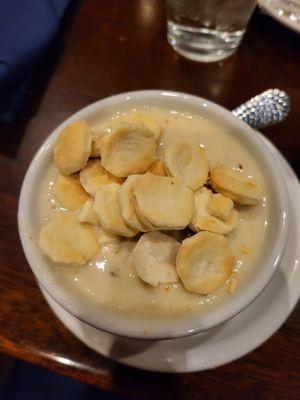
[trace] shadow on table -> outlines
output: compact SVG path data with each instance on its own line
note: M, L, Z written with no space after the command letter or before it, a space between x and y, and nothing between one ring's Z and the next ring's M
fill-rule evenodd
M64 400L68 399L77 400L122 400L123 398L93 386L83 383L69 377L63 376L31 364L17 360L10 374L5 381L0 386L0 400Z
M22 110L16 120L10 123L6 122L0 122L0 154L12 159L16 156L24 132L31 118L35 115L38 110L47 87L63 53L66 35L73 17L78 7L80 0L72 1L65 14L61 22L61 27L57 36L45 55L45 56L38 66L36 71L33 72L34 77L26 90L25 98L22 101Z
M110 357L119 361L122 362L122 358L123 359L142 353L146 352L158 342L155 340L138 340L130 339L119 337L114 337L112 345L110 351ZM222 329L224 325L220 325L214 329L200 333L196 335L191 335L191 336L179 339L165 340L166 343L176 340L179 349L183 344L185 348L187 347L192 347L197 343L198 345L204 342L209 337L211 338L219 333ZM182 359L176 358L176 365L185 365L185 358L183 355ZM165 361L171 369L172 367L170 362L175 360L170 360L167 356Z
M134 399L139 397L145 399L162 398L166 399L171 398L181 399L198 398L194 392L190 398L189 391L198 386L198 389L206 387L205 381L207 377L211 383L212 375L215 382L215 386L212 390L216 393L222 393L224 382L224 372L228 380L226 385L232 389L232 393L239 391L238 383L236 379L236 373L242 378L247 379L248 369L247 361L242 358L232 363L210 370L203 371L199 373L182 374L156 373L139 370L120 365L115 368L113 377L114 385L121 393L134 391L135 394ZM282 310L287 310L290 302L290 289L287 282L287 277L292 271L292 265L288 272L279 269L264 292L259 297L259 303L256 307L250 306L243 311L245 320L253 321L253 326L248 324L244 328L243 324L225 324L217 328L210 332L205 332L200 336L196 335L189 338L189 350L192 350L193 346L205 341L212 333L217 336L225 328L227 335L233 335L236 329L239 330L249 329L249 335L257 337L259 344L259 336L264 333L260 331L258 324L267 317L272 327L272 317L270 309L275 301L274 295L283 293L273 312L282 313ZM124 340L117 339L112 348L112 353L121 363L123 356L128 357L130 353L129 349L123 350L129 344ZM264 353L258 352L256 358L259 364L259 368L269 368L268 363L265 359ZM187 347L187 342L183 343L185 339L179 339L177 345ZM147 351L147 345L145 344L138 349L141 351ZM268 375L262 380L261 384L268 384ZM185 356L183 353L182 360L178 359L175 363L185 362ZM187 386L187 381L190 381L190 387ZM237 338L237 347L240 346L239 342ZM276 360L276 353L272 356ZM220 399L227 398L221 396ZM150 348L153 343L149 344Z

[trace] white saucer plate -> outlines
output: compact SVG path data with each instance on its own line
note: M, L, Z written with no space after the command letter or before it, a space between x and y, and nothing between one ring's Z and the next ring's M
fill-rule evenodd
M64 309L49 296L46 292L42 291L51 308L64 325L79 339L89 347L102 355L127 365L146 370L165 372L187 372L198 371L217 367L237 359L256 348L268 339L283 323L292 311L300 295L300 215L299 211L300 197L299 183L294 173L285 160L272 144L268 142L271 150L275 155L284 175L289 191L289 198L291 210L291 219L293 223L290 230L286 251L282 261L275 275L265 290L260 294L257 299L238 315L226 323L214 329L187 338L158 341L139 340L120 338L96 329L79 320Z
M258 3L262 9L266 11L269 15L275 19L280 23L298 33L300 33L300 19L299 17L295 19L292 15L288 15L285 13L279 8L270 0L258 0Z

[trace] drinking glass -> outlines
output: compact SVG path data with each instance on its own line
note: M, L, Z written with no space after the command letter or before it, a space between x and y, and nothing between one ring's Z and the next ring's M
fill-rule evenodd
M234 53L241 41L246 29L247 24L251 16L256 4L256 0L166 0L167 10L167 18L168 40L171 46L180 54L190 59L197 61L211 62L223 59Z
M268 0L264 3L268 2L270 6L278 16L282 16L291 20L291 22L297 23L300 24L300 0Z

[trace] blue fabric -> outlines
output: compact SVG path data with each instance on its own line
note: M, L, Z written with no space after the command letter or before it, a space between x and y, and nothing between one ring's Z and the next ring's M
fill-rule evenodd
M5 119L5 113L10 114L19 103L25 88L27 87L34 70L58 31L61 19L67 6L71 0L0 0L0 119Z

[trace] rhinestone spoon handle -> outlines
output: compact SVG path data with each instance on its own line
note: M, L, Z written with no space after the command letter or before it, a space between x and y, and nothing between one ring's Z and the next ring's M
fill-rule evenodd
M258 129L278 123L285 119L290 110L290 101L289 97L285 92L278 89L270 89L252 98L248 101L231 111L234 115L241 119L253 128Z

